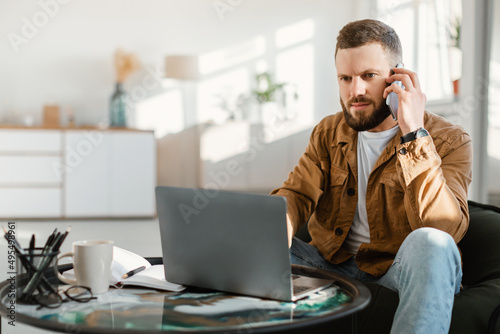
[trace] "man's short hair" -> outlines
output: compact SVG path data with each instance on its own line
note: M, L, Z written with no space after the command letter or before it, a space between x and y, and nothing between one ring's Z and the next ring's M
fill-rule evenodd
M371 43L380 43L392 61L395 62L394 67L398 62L402 62L402 48L400 40L394 29L381 21L370 19L368 19L350 22L341 29L337 38L337 42L335 52L335 58L339 49L346 49L359 47Z

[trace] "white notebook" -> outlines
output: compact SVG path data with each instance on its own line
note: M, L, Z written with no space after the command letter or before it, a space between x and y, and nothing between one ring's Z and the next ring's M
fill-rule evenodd
M185 286L169 282L165 278L163 265L156 265L152 266L144 257L124 249L114 246L113 249L113 258L111 272L110 285L116 287L127 286L131 285L151 288L169 291L181 291L185 289ZM145 265L146 269L136 274L125 279L123 279L123 274ZM63 276L71 279L75 279L75 275L73 270L70 270L63 273Z

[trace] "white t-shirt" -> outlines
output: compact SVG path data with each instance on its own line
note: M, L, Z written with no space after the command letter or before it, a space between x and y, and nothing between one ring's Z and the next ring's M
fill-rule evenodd
M361 244L370 242L370 233L366 208L366 194L368 179L373 167L384 149L399 131L399 125L386 131L378 132L373 132L363 131L358 133L357 154L358 180L358 198L357 207L352 226L348 235L345 241L345 246L351 253L356 254Z

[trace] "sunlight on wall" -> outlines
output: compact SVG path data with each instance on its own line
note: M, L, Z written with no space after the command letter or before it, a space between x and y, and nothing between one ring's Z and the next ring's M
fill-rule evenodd
M500 141L500 98L499 94L500 90L500 62L490 61L490 76L489 99L489 110L488 121L489 125L488 134L488 152L489 156L500 161L500 150L498 144Z
M174 89L146 99L136 104L136 126L140 129L154 129L156 138L160 138L169 133L175 133L183 130L184 126L183 107L181 91L178 89Z
M240 67L234 70L228 71L201 81L198 86L198 105L197 109L198 115L198 121L201 123L209 121L213 121L217 123L222 123L229 118L241 118L241 111L237 105L237 101L240 95L247 93L249 91L250 75L248 69Z
M284 27L277 30L275 36L275 41L276 47L280 49L295 45L296 44L301 42L310 41L314 36L314 20L309 19Z
M251 90L255 88L256 84L255 75L267 71L275 78L276 82L285 82L285 100L286 118L296 118L298 122L309 123L313 122L314 108L313 102L314 84L314 49L311 41L314 36L314 20L308 19L277 29L273 35L267 36L258 36L238 45L211 52L200 56L200 73L206 77L199 83L197 117L199 122L214 121L219 124L225 120L245 119L253 121L260 118L250 114L259 112L259 107L252 98Z
M287 95L287 105L285 110L287 117L301 124L312 124L313 120L314 102L314 49L312 44L308 43L280 53L277 56L276 76L278 81L283 82L292 83L292 86ZM294 91L299 95L296 104L293 98Z
M197 119L199 123L212 122L219 125L204 131L202 142L202 160L217 161L241 153L247 149L254 133L250 131L252 124L263 129L274 127L271 136L266 136L261 141L268 143L293 134L312 124L314 116L314 47L312 41L314 34L314 21L310 19L276 29L274 33L253 38L236 45L211 52L200 56L200 70L202 77L198 84L197 95ZM276 102L259 104L251 91L257 88L256 75L267 71L277 83L285 83L281 102L276 96ZM280 131L275 130L278 126Z
M200 155L202 160L206 161L215 162L220 161L248 150L250 146L248 139L250 136L250 128L248 124L243 122L233 122L235 123L214 127L209 127L203 134L201 142Z
M489 126L496 128L500 130L500 62L490 61L490 76L489 99ZM500 151L497 146L497 151L499 151L497 154L500 159ZM497 140L494 144L498 144ZM488 145L491 147L496 145Z
M223 71L234 66L240 65L248 61L253 60L264 55L266 50L265 47L265 40L263 36L258 36L254 38L237 45L214 51L200 56L200 71L201 75L208 75L218 71Z
M136 106L136 126L141 129L154 129L158 139L170 133L180 132L186 128L186 115L191 115L197 124L206 123L224 124L226 122L245 121L252 124L259 123L264 124L277 117L286 124L288 131L284 131L283 135L290 135L306 126L311 125L314 120L314 59L315 55L313 40L315 33L314 20L308 19L282 27L267 35L260 35L240 43L199 55L199 69L201 78L194 83L194 95L187 101L183 91L178 85L165 91L143 99ZM264 108L269 106L259 105L252 91L257 86L256 75L267 71L277 83L284 83L282 103L276 108ZM214 150L222 150L223 143L211 145ZM272 110L280 115L264 115L264 110ZM207 156L213 157L218 153L208 152Z

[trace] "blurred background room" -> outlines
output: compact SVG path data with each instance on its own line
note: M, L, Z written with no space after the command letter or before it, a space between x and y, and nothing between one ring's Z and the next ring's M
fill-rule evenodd
M99 238L115 240L116 245L146 256L160 256L161 248L154 198L154 186L159 185L212 188L267 194L284 181L306 147L312 127L325 116L341 111L334 59L337 32L349 21L366 18L377 18L394 27L402 40L405 67L417 72L428 100L427 109L463 126L472 136L474 149L473 179L468 198L481 202L500 205L500 76L500 0L353 0L101 0L41 0L17 1L0 1L0 144L0 222L15 221L20 243L25 246L33 232L43 241L56 227L63 231L69 226L73 228L61 251L68 251L75 240ZM7 245L2 238L0 245L2 264ZM2 281L7 272L0 267Z

